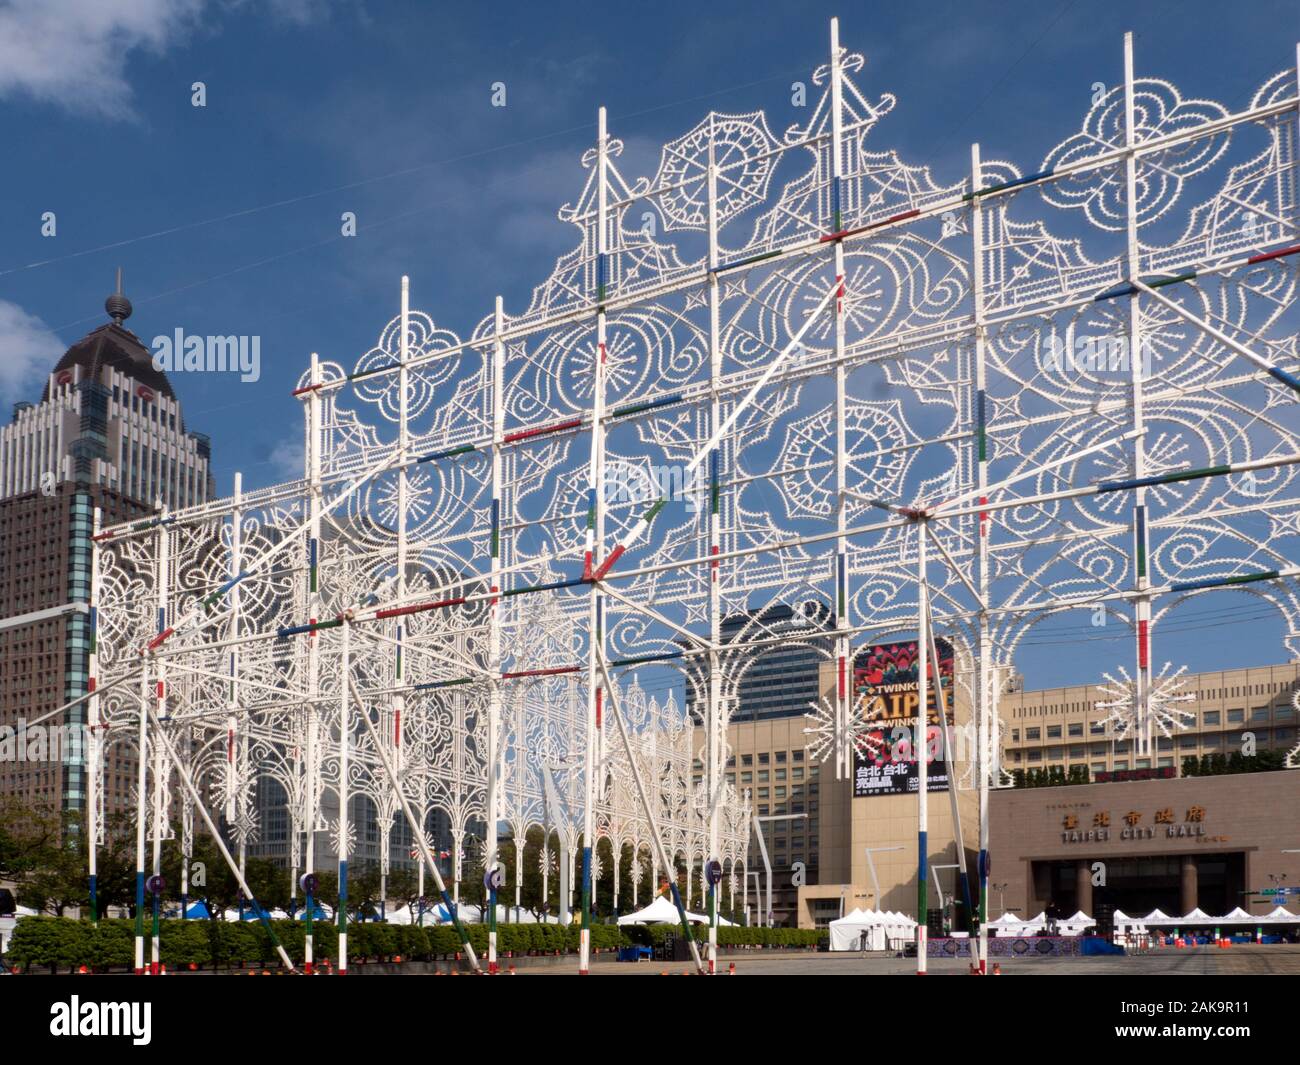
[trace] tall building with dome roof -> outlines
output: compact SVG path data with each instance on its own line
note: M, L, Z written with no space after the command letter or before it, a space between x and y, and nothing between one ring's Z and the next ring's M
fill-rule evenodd
M50 372L39 403L16 402L10 423L0 428L0 740L9 736L15 757L0 759L0 792L78 812L85 808L86 783L81 751L70 749L31 758L31 745L21 752L24 722L33 722L85 693L88 675L91 530L95 507L105 525L156 512L201 503L215 496L208 437L186 430L177 398L165 374L154 366L149 349L123 324L133 311L122 290L119 270L117 289L104 303L110 320L73 344ZM134 754L117 745L110 749L104 793L106 813L126 808L134 778ZM64 736L78 733L87 713L83 703L63 715Z

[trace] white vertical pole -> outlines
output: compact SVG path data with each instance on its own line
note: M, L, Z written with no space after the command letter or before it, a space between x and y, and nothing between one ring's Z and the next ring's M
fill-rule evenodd
M917 970L919 976L927 973L928 915L928 671L929 666L928 637L927 541L924 529L918 521L916 525L918 556L918 699L916 726L913 742L913 753L917 763L918 787L918 877Z
M604 549L604 507L600 495L604 488L603 417L606 350L606 316L604 306L608 276L607 112L602 106L598 114L597 182L598 190L596 269L597 277L597 305L596 309L597 345L593 377L592 437L589 483L588 553L584 568L589 576L596 561L596 552ZM603 644L604 596L595 581L590 597L587 677L588 681L583 783L583 842L581 876L581 917L579 974L589 973L591 909L591 866L595 839L596 753L603 695L598 673L598 648Z
M152 875L156 878L161 876L161 845L164 832L163 817L163 798L168 776L161 742L154 746ZM158 581L156 590L158 609L158 630L161 634L166 628L169 606L170 556L170 542L166 524L157 525L158 535ZM152 925L150 963L150 975L158 975L160 966L160 908L162 900L159 893L152 893ZM166 659L159 658L156 664L156 714L159 731L166 713L167 683ZM160 517L166 518L168 511L165 505L161 508Z
M835 725L836 777L852 776L852 744L848 737L852 688L852 666L850 661L849 618L849 590L846 528L847 516L847 373L844 358L845 336L844 315L845 275L843 243L838 239L833 242L833 258L837 289L834 320L836 411L836 514L837 530L835 568L835 604L837 684ZM831 18L831 65L832 129L831 153L832 233L843 229L843 122L841 53L838 18Z
M148 666L140 671L139 703L137 784L136 803L136 897L134 971L136 975L145 975L144 958L145 838L147 813L146 802L148 737L147 732L149 689Z
M992 671L989 657L993 653L987 604L989 595L989 538L990 524L987 512L982 512L977 522L978 591L980 596L977 640L975 710L976 714L979 827L978 876L979 880L977 963L981 975L987 974L989 862L989 793L993 704L991 698ZM972 310L974 322L976 463L975 470L980 501L987 504L988 466L989 453L987 429L986 370L986 340L984 320L984 247L982 198L974 195L971 201L972 252ZM972 193L978 192L983 185L980 146L976 143L971 147Z
M403 275L401 281L399 367L398 373L399 403L398 446L402 461L398 474L398 513L396 553L395 600L400 603L405 599L408 546L408 470L407 461L410 435L409 420L409 372L408 368L410 331L409 276ZM392 741L395 765L399 775L403 764L402 737L405 696L399 691L393 694L391 702L392 722ZM380 826L381 864L381 885L380 896L381 914L386 916L387 871L391 857L391 824ZM399 616L395 621L395 684L400 689L404 683L404 619ZM380 742L386 742L386 737L379 737Z
M243 729L238 715L240 694L239 674L241 623L241 584L236 584L228 592L231 612L230 637L233 641L229 653L229 671L227 729L227 781L225 818L236 834L238 842L238 866L242 876L246 869L246 833L238 826L239 814L244 810L243 771L246 767L246 749L243 744ZM231 516L230 547L230 579L242 572L242 475L236 471L234 479L234 495ZM241 916L246 899L241 895L239 908Z
M1133 37L1130 31L1124 37L1125 171L1126 200L1127 273L1130 283L1137 283L1141 274L1140 251L1137 232L1136 119L1133 51ZM1152 754L1152 724L1149 705L1151 681L1150 650L1151 601L1149 595L1141 595L1135 602L1136 637L1135 710L1137 717L1134 739L1134 756ZM1144 431L1143 367L1139 296L1136 290L1129 297L1129 320L1128 335L1134 431ZM1135 588L1142 593L1149 585L1147 571L1148 545L1145 486L1134 489L1133 531ZM1146 474L1144 437L1138 435L1133 440L1133 478L1143 478Z
M709 603L710 639L713 647L708 656L708 688L704 719L706 736L704 782L709 802L707 860L717 858L719 827L718 823L719 775L724 735L719 648L721 640L720 564L715 560L710 565ZM722 423L718 384L722 374L721 313L721 295L716 269L719 264L717 201L717 171L714 116L710 111L707 185L708 209L710 382L712 394L709 423L711 432ZM709 454L709 483L708 532L710 553L715 557L720 554L721 515L720 510L721 442ZM716 973L718 930L718 912L715 892L710 885L709 894L708 973Z
M349 697L350 668L350 621L345 621L341 628L339 722L339 774L338 889L339 893L337 918L338 926L338 975L346 975L348 958L347 946L348 898L347 892L350 820L349 807L350 738Z
M91 694L88 701L86 738L84 759L87 793L87 846L89 905L92 921L98 924L97 843L100 813L99 808L103 783L101 777L103 767L99 697L96 693L98 670L98 619L100 552L98 537L101 527L102 514L100 507L93 509L89 587L90 591L89 635L89 650L87 662L87 689Z
M488 974L498 973L497 946L497 872L500 865L498 831L500 809L501 753L498 748L501 723L502 622L503 600L492 598L489 616L489 668L491 675L488 712L486 822L486 856L485 869L489 874L488 899ZM502 452L505 413L503 399L505 346L501 338L504 328L503 297L497 295L494 311L494 339L492 355L492 415L493 419L492 482L491 589L495 594L503 590L501 516L503 483Z
M307 672L308 696L304 762L303 821L306 836L305 843L304 872L309 878L315 876L315 839L318 820L319 774L318 698L319 694L319 635L313 631L307 638ZM321 401L318 388L307 394L306 458L310 497L309 504L307 604L309 621L316 622L321 614L318 573L321 520L321 449L323 445ZM314 891L304 891L305 915L304 971L308 976L314 973L314 926L316 899ZM318 386L321 382L318 353L311 354L311 383Z

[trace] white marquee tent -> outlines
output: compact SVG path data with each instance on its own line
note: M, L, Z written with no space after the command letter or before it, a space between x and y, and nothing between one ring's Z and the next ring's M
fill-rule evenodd
M913 919L903 914L889 911L865 911L855 908L852 912L830 923L829 928L831 934L830 945L832 951L863 950L863 935L868 950L885 950L890 939L907 938L914 934L916 923Z
M663 923L677 924L680 918L675 905L666 896L660 895L648 906L643 909L619 918L618 925L650 924ZM690 922L708 924L709 917L688 912L686 917ZM729 926L734 923L720 916L718 920L719 926Z

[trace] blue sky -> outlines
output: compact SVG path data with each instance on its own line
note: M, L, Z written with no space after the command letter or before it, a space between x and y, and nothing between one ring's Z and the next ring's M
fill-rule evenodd
M629 142L629 155L688 130L708 110L770 109L773 129L788 125L790 85L826 60L829 16L839 14L844 44L868 58L857 83L872 97L892 91L900 102L875 135L947 183L966 171L970 141L1028 171L1077 127L1097 81L1112 85L1121 78L1122 33L1135 31L1138 75L1167 77L1189 94L1240 107L1268 76L1294 63L1300 8L1293 2L1100 4L1077 2L607 5L516 3L473 5L285 0L220 4L191 0L21 0L0 5L0 97L6 137L0 240L0 403L35 398L53 357L101 321L115 266L122 265L136 313L128 324L145 339L172 332L260 335L263 379L254 385L208 374L176 379L188 426L212 435L219 492L227 494L237 468L250 488L287 477L300 438L299 409L287 396L313 350L349 363L371 345L397 306L399 276L412 276L413 304L463 336L488 311L497 292L516 311L575 232L554 211L581 189L580 153L594 140L597 105L609 107L611 133ZM1040 683L1084 678L1049 645L1032 651ZM1265 640L1229 637L1237 652L1261 663L1281 659L1280 624ZM343 211L358 214L359 236L339 236ZM491 84L506 82L508 107L490 106ZM194 81L206 83L207 108L190 106ZM41 215L57 214L57 237L41 237ZM1126 641L1104 655L1111 662L1130 658Z

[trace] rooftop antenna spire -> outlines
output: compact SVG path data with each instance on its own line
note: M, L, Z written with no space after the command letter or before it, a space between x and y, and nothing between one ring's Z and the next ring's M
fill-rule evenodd
M116 271L116 291L105 300L105 308L109 316L115 324L121 325L123 321L131 316L133 309L131 302L123 295L122 286L122 269L119 265Z

